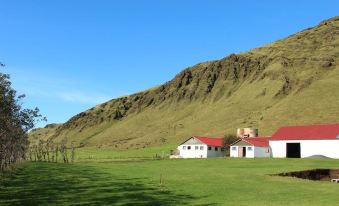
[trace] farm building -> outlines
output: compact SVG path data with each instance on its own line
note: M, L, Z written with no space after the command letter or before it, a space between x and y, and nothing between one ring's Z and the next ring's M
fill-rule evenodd
M200 158L217 157L221 157L225 156L225 148L223 145L223 138L198 137L195 136L190 138L178 146L179 155L177 156L180 158Z
M265 137L255 137L251 138L242 138L231 145L230 150L230 157L244 157L248 158L263 157L270 157L270 155L269 138Z
M293 126L283 127L278 130L272 137L269 142L271 148L272 156L275 158L300 158L316 156L323 156L333 158L339 158L339 124L330 124L328 125L319 125L297 126Z

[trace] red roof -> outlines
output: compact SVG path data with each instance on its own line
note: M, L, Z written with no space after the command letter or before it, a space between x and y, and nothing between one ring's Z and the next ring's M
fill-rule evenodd
M269 143L270 137L254 137L252 138L242 138L242 141L244 141L254 146L259 147L269 147Z
M273 135L271 140L322 140L335 139L339 139L339 124L330 124L326 125L317 125L295 126L289 126L280 128L277 132Z
M220 147L224 146L223 145L223 139L225 138L217 138L205 137L201 137L195 136L195 138L196 138L200 141L204 143L209 146Z

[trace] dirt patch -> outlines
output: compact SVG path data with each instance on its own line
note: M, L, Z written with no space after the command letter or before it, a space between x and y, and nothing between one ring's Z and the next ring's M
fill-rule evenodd
M292 172L276 174L279 176L285 176L294 177L298 178L311 180L318 181L329 181L332 179L339 179L339 169L316 169L312 170L309 170Z

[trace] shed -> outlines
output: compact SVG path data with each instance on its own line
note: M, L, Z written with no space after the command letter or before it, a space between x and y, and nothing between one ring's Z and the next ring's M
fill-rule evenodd
M206 137L194 136L188 139L178 146L179 156L181 158L202 158L217 157L221 157L225 156L225 149L223 145L223 138L219 137L219 138Z
M271 155L271 151L269 147L269 137L255 137L253 138L242 138L237 141L230 146L230 157L243 157L247 158L264 157L270 157Z

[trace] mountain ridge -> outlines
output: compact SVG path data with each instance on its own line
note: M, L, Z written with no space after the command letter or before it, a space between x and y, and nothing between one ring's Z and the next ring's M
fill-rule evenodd
M123 97L111 100L76 115L65 123L46 130L38 129L30 134L31 140L42 138L58 141L67 139L83 146L112 147L118 149L140 148L155 145L175 143L193 134L210 135L219 136L228 133L234 133L236 128L246 126L257 127L266 135L270 135L276 128L284 124L323 123L338 122L339 107L335 103L339 101L339 95L335 91L339 87L338 76L338 48L339 16L321 22L318 26L304 30L288 37L248 51L237 54L232 54L222 59L199 63L182 71L171 80L154 88ZM318 109L323 107L322 114L311 116L312 112L307 108ZM321 102L327 99L333 103L325 102L320 105L311 102L317 100Z

